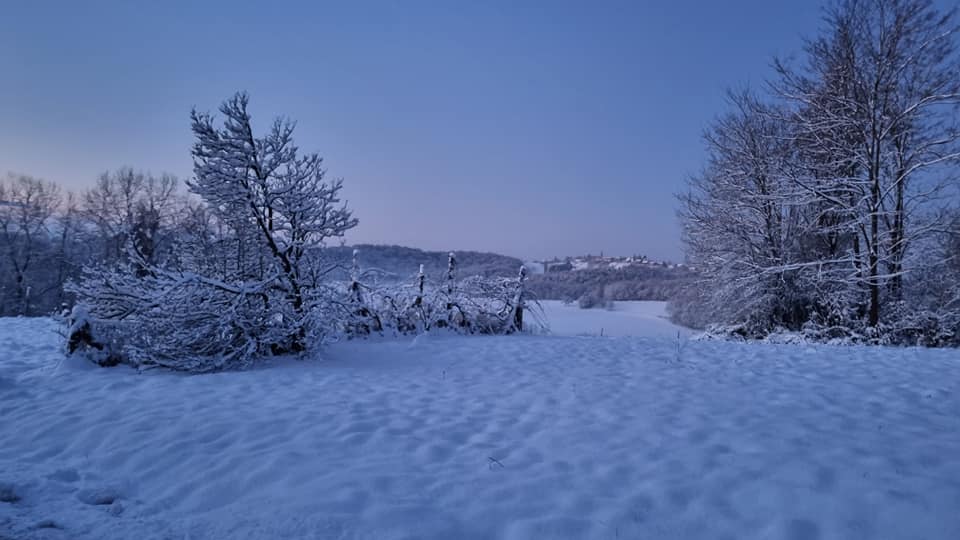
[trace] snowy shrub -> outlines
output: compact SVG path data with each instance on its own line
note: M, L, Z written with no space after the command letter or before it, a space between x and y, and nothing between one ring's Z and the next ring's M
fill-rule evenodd
M159 367L188 371L207 371L248 366L255 358L290 348L293 337L287 320L295 316L291 309L284 310L283 300L276 289L276 280L233 285L193 273L154 268L146 275L138 277L137 266L132 264L116 269L86 271L82 282L74 288L80 309L89 310L88 325L95 329L95 343L109 342L111 350L118 351L125 362L144 368Z
M808 343L810 341L801 333L785 329L781 327L775 329L763 338L763 342L774 344L786 344L791 345Z
M958 334L960 330L960 313L951 310L940 312L929 310L919 310L901 303L894 307L887 326L886 334L890 335L890 340L897 344L931 347L956 346L960 345Z
M542 311L538 303L525 289L526 271L521 267L520 275L515 279L473 276L460 280L456 279L456 258L451 252L447 271L441 280L434 282L421 270L408 283L366 284L357 279L352 280L347 288L346 300L338 303L345 312L343 332L349 337L360 337L374 333L406 334L440 330L468 334L508 334L544 325ZM363 275L355 270L354 275Z
M599 288L582 295L577 299L578 308L585 309L599 308L608 309L613 306L613 302L606 296L604 288Z
M696 329L704 329L716 321L712 320L711 313L703 307L706 300L705 288L697 282L691 282L679 289L666 305L667 313L672 321L686 327Z
M106 367L117 365L122 361L122 353L115 338L111 333L101 328L95 333L93 323L84 305L76 305L65 318L66 328L66 354L82 354L95 364Z

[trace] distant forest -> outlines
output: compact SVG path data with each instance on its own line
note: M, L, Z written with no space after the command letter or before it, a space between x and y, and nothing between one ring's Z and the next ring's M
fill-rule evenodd
M683 288L693 281L695 275L689 268L654 265L630 265L619 269L609 268L594 268L532 275L529 281L529 289L542 299L577 301L583 308L607 306L611 301L645 300L668 301L677 296Z
M584 308L607 306L611 301L643 300L667 301L678 296L682 288L690 284L695 275L689 268L647 264L637 264L618 268L594 268L550 272L543 274L529 274L528 289L538 299L577 302ZM360 268L382 270L385 281L414 280L420 264L424 264L424 272L429 276L442 276L446 271L448 253L389 245L359 245L329 248L325 254L341 264L345 279L355 248ZM523 263L517 258L491 253L457 250L458 274L462 276L515 277Z
M419 265L424 265L424 274L435 277L444 275L447 271L449 253L438 251L426 251L419 249L394 245L382 245L360 244L359 245L330 247L325 250L325 256L338 263L342 266L341 275L335 277L347 279L347 271L352 263L353 252L357 251L357 261L362 269L381 269L385 280L396 281L407 279L413 280L419 271ZM504 277L515 277L523 263L520 259L499 254L470 251L456 251L457 265L457 273L461 276Z

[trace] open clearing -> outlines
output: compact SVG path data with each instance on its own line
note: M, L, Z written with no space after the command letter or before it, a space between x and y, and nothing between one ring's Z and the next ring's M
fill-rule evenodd
M561 305L546 306L561 334L595 334L596 317L636 319L604 327L614 338L574 336L438 337L335 344L312 360L278 360L253 371L196 376L93 367L61 357L54 323L44 319L0 319L0 538L33 539L400 538L613 538L960 539L960 357L955 350L885 349L691 342L660 318L637 316L656 307L629 306L610 312L566 312ZM569 321L583 314L582 329Z

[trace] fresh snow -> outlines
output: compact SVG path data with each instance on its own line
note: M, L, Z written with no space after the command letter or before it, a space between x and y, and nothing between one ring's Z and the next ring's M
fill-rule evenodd
M543 274L545 270L545 264L541 262L531 261L527 261L522 264L527 269L530 274Z
M677 340L678 334L682 337L689 337L693 332L670 322L667 317L665 302L647 301L636 301L614 302L611 309L596 308L590 309L581 309L574 303L566 304L560 301L550 300L541 302L551 334L565 336L589 335L623 337L627 336L644 337L671 337Z
M156 371L139 374L129 368L96 368L60 355L55 323L42 319L0 319L0 539L260 539L299 538L372 539L574 538L881 539L960 539L960 356L957 351L694 342L665 331L659 318L634 316L640 305L607 312L548 306L556 332L594 334L598 316L634 321L634 335L653 327L652 337L534 336L480 337L421 336L415 339L347 342L331 345L312 360L278 360L252 371L193 376ZM581 332L570 321L583 315Z

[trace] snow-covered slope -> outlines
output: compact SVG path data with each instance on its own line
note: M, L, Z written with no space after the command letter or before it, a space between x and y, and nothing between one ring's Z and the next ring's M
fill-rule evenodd
M691 330L675 325L667 319L666 302L650 301L634 301L614 302L612 309L580 309L576 303L567 304L554 300L541 301L552 335L571 336L585 335L600 336L670 337L677 339L678 335L686 337L692 334Z
M329 538L401 539L528 538L960 539L960 356L954 351L751 345L655 338L542 337L442 338L338 344L313 361L284 360L255 371L195 376L93 368L61 360L50 321L0 319L0 538L112 539Z

